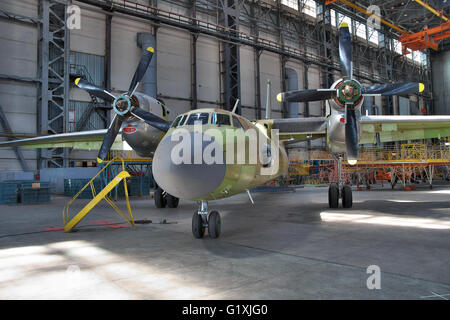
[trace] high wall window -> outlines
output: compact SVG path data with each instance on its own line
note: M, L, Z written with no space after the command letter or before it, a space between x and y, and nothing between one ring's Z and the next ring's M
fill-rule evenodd
M296 0L282 0L281 3L282 4L290 7L296 10L298 10L298 1Z
M335 27L336 27L336 11L332 9L330 11L331 25Z
M302 12L315 18L316 16L316 2L312 0L303 0L304 4L304 6Z
M355 21L355 23L356 35L364 39L366 39L366 25L362 23L358 22Z
M401 44L398 40L394 39L393 40L393 50L398 53L401 54L402 54L402 48Z
M348 24L350 33L354 32L353 31L352 28L352 21L350 17L343 15L342 14L338 13L338 21L340 26L343 22L344 22Z
M302 12L311 16L315 18L317 16L316 9L316 2L313 0L300 0L300 5L303 7ZM281 4L285 5L292 8L296 10L298 10L298 1L296 0L281 0Z
M379 44L378 31L370 27L368 27L368 38L369 42L373 43L377 45Z

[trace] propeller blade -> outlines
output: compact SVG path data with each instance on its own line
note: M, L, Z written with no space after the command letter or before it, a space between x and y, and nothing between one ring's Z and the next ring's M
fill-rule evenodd
M353 77L352 49L351 36L350 37L349 27L347 23L343 22L340 26L339 33L339 54L340 56L341 70L346 78L352 79Z
M385 96L392 95L402 95L420 93L424 91L425 86L421 83L411 82L405 83L381 84L379 84L362 88L362 94L366 96L375 95Z
M347 107L345 129L345 135L347 155L349 164L353 165L356 164L357 159L358 155L358 141L357 126L357 122L354 108Z
M75 79L75 84L80 88L85 90L94 96L108 102L113 102L115 98L115 96L105 90L94 85L83 79L79 78Z
M123 121L122 117L121 117L116 114L108 129L98 154L98 158L97 161L100 162L106 159L111 147L115 140L117 135L119 132Z
M318 89L316 90L304 90L284 92L277 95L277 101L282 102L299 102L316 101L332 99L336 96L336 89Z
M151 113L139 108L133 107L130 112L132 115L144 121L148 124L164 132L166 132L169 130L171 123Z
M148 47L142 56L140 61L138 65L132 80L128 91L127 94L130 98L132 96L134 92L137 88L144 75L147 70L151 60L154 53L154 49L152 47Z

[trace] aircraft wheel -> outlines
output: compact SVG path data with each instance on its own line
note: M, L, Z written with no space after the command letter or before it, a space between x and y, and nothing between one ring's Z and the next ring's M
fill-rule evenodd
M343 187L342 194L342 206L345 208L351 208L352 206L352 190L350 186L347 185Z
M196 211L193 216L192 219L192 232L194 236L194 237L198 239L203 238L205 229L203 225L203 223L202 216Z
M328 197L329 205L330 208L338 208L339 204L339 189L336 183L332 183L329 187Z
M164 198L163 191L161 188L157 187L154 192L154 194L155 206L158 208L164 208L166 205L166 199Z
M208 223L208 230L210 238L212 238L214 239L219 237L220 236L221 228L221 221L220 214L216 211L212 211L209 216Z
M179 203L179 198L176 197L169 194L166 194L166 198L167 206L170 208L177 208Z

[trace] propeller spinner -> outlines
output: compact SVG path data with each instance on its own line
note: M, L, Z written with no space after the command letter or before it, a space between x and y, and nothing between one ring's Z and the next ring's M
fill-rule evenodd
M143 120L148 124L166 133L170 127L170 123L163 119L134 105L132 101L134 93L138 87L151 61L154 51L153 47L148 47L141 58L127 92L116 97L108 91L98 87L80 78L75 79L75 83L78 87L87 91L94 96L112 103L114 112L116 113L111 123L105 136L101 147L99 151L97 161L101 162L105 160L109 152L111 147L115 140L124 120L129 117L134 117Z
M379 84L367 87L362 87L360 83L353 78L352 47L351 38L348 24L344 22L340 24L339 35L339 52L341 68L343 75L343 79L330 89L304 90L284 92L277 95L278 102L301 102L327 100L333 99L340 111L344 113L345 131L345 140L348 163L352 165L357 164L358 148L358 142L357 121L355 111L359 106L364 96L376 96L401 95L419 93L425 89L422 83L411 82L403 83Z

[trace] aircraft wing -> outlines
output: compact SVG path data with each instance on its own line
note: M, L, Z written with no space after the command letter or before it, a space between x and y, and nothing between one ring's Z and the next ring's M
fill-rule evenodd
M76 132L50 135L9 141L5 142L0 142L0 147L13 147L36 148L52 148L67 147L77 149L92 150L96 150L100 148L104 137L108 129L100 129L102 130L97 130ZM119 134L116 139L113 145L113 149L122 149L122 141L121 134Z
M310 118L299 118L277 119L258 120L256 123L258 124L267 125L269 129L278 130L279 141L292 142L297 142L316 139L326 136L326 125L327 119L324 117L312 117Z
M446 115L430 116L397 116L382 115L378 116L362 116L360 120L361 128L361 137L360 144L370 144L378 142L386 142L435 138L440 138L450 136L450 116Z

